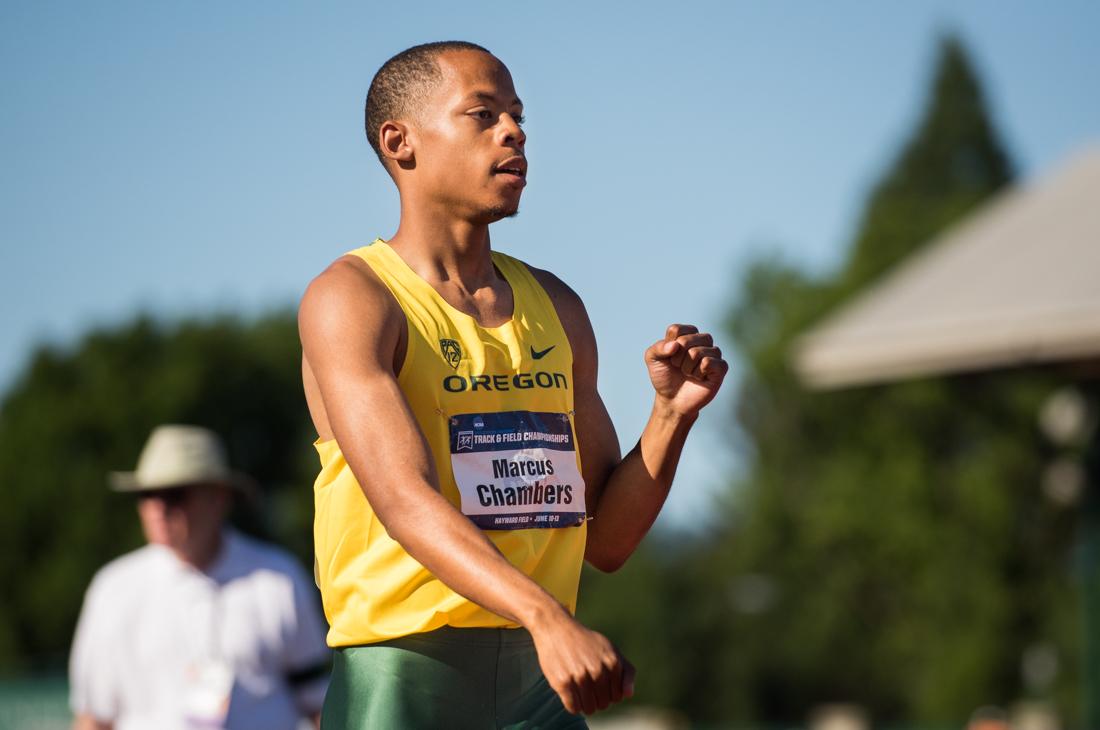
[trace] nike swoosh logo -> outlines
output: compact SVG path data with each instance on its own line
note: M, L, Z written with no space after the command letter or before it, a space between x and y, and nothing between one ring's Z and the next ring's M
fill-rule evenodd
M533 346L530 347L530 351L533 359L537 360L541 359L545 356L552 350L557 346L553 345L544 350L536 351Z

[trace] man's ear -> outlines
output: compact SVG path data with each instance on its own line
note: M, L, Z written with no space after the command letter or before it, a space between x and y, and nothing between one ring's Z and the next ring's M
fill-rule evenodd
M386 121L381 126L379 132L379 140L381 152L384 157L398 163L407 163L413 160L414 156L409 134L410 130L406 124L395 121Z

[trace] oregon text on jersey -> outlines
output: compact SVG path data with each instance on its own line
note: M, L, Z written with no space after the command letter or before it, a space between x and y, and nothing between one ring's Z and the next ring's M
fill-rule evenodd
M536 371L532 373L517 373L511 376L502 374L464 376L455 374L445 377L442 382L443 387L447 392L458 393L466 391L498 391L521 390L536 388L569 390L568 381L565 375L559 372Z

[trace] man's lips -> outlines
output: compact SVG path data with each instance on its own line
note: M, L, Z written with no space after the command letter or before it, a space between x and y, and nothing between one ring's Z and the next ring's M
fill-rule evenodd
M495 175L499 174L512 175L524 180L527 172L527 163L524 157L514 156L503 161L494 166L492 173Z

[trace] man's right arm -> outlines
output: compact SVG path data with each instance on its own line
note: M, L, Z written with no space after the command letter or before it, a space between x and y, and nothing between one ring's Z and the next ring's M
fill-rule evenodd
M112 615L116 607L104 601L110 596L109 587L103 583L102 572L95 576L85 595L71 648L69 673L70 691L70 705L73 711L72 730L112 730L114 722L98 718L114 716L112 710L115 705L114 676L110 669L110 650L105 644L103 620L105 615Z
M569 711L591 713L631 694L633 670L606 638L580 625L550 594L508 562L487 537L442 496L430 449L400 389L392 366L405 320L392 296L363 263L341 259L315 280L304 295L298 317L307 370L316 381L330 429L373 509L391 537L449 587L488 610L526 627L533 637L543 672Z

